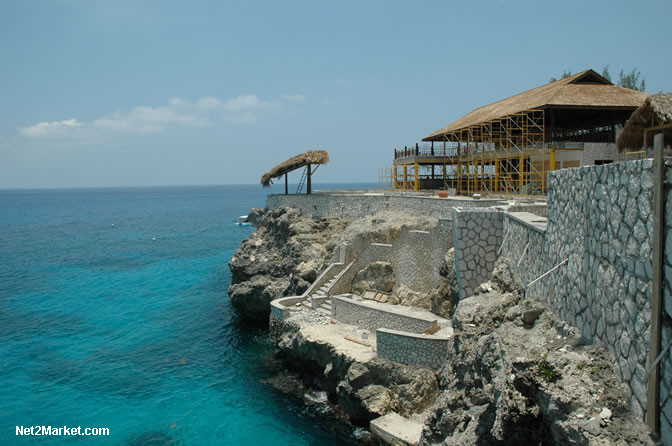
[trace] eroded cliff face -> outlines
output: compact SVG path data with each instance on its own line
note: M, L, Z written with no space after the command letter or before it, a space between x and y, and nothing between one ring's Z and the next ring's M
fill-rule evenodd
M365 426L374 418L392 412L424 423L421 445L517 445L524 444L547 445L653 445L646 426L631 416L622 388L613 371L611 358L603 347L583 344L579 330L560 320L545 303L525 299L522 284L513 271L513 262L500 258L489 282L478 287L476 295L458 302L453 257L447 252L440 269L445 281L439 288L423 295L409 290L392 289L391 301L419 306L451 318L455 332L449 358L440 370L407 366L379 358L371 347L363 348L345 338L346 333L321 312L305 310L283 322L271 317L270 334L286 364L300 373L307 386L324 391L355 423ZM353 222L337 218L313 219L302 217L297 209L256 210L249 215L259 230L245 241L230 262L233 278L229 293L236 308L250 318L267 320L270 300L285 296L301 294L327 265L336 247L344 241L360 247L372 242L391 243L408 229L430 230L437 224L435 220L404 215L392 211ZM388 264L378 264L362 269L352 284L361 288L391 286L393 278Z
M346 219L336 218L325 218L315 219L303 217L298 209L282 208L277 210L253 209L249 216L250 221L257 227L257 231L243 241L228 264L232 274L232 282L228 292L234 306L247 318L263 321L268 319L271 301L277 298L302 294L328 264L337 245L337 239L350 221Z
M432 230L438 223L438 219L431 217L410 215L398 210L388 210L369 217L354 220L332 217L315 219L301 215L300 210L293 208L253 209L248 217L258 230L244 240L228 264L233 277L228 292L233 304L244 317L261 321L268 320L271 301L281 297L301 295L328 265L337 247L348 242L354 257L371 243L393 243L400 235L409 230Z
M355 424L366 426L373 419L392 411L409 418L418 417L424 418L439 394L439 377L436 371L423 366L407 366L377 357L375 353L343 339L340 333L329 334L330 325L324 321L309 320L305 317L282 321L271 317L270 328L271 338L279 350L280 355L294 370L298 371L306 382L315 389L326 391L330 400L339 406Z
M646 426L632 417L622 389L612 369L612 362L604 347L583 344L579 330L560 320L545 303L522 298L522 286L513 272L511 260L500 258L490 281L491 290L460 302L453 318L455 336L449 361L444 364L440 374L441 392L425 425L421 444L463 445L468 444L493 445L505 444L566 445L652 445Z

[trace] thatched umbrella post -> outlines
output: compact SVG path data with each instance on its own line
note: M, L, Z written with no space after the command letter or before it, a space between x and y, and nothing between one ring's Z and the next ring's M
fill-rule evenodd
M285 195L288 195L288 173L299 168L305 167L309 170L303 174L306 176L301 178L301 184L305 180L307 183L307 194L312 194L312 175L314 171L311 165L316 164L316 169L322 164L327 164L329 160L328 152L321 150L310 150L310 151L297 155L276 166L261 177L261 184L265 187L271 186L273 178L278 178L285 177Z

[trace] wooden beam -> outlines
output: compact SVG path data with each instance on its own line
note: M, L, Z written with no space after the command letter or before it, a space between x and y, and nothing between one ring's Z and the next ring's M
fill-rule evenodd
M285 173L285 195L288 195L288 173Z
M308 164L307 169L308 169L307 174L307 194L311 194L312 184L312 175L311 164Z
M653 167L654 171L653 220L652 284L651 323L649 358L649 368L653 365L661 349L662 288L664 223L663 219L664 213L664 183L663 134L654 135L654 158ZM660 367L658 363L648 376L647 402L647 424L654 433L660 434Z

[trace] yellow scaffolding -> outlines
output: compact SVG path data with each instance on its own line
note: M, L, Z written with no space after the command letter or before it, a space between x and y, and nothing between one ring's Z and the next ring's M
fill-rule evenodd
M487 193L520 194L537 194L546 192L546 172L555 169L554 150L545 146L545 123L543 110L527 110L470 126L445 135L445 140L456 148L455 154L443 160L443 164L456 166L453 177L445 180L446 187L454 187L459 194Z

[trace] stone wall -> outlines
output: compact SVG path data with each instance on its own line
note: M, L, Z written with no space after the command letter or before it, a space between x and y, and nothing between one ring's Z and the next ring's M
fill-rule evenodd
M665 189L665 205L664 220L665 224L664 251L663 292L663 308L661 338L661 345L663 349L672 343L672 192L672 168L668 164L666 168ZM668 352L661 362L660 402L661 406L661 432L665 444L672 443L672 355Z
M496 209L466 209L454 208L453 213L453 231L455 254L455 263L457 280L461 299L471 296L476 288L482 283L488 280L494 268L494 264L497 257L497 251L502 241L502 213Z
M640 160L629 162L549 172L548 224L545 232L510 215L504 218L504 231L507 235L501 252L518 263L517 270L526 284L563 261L567 262L526 290L526 297L546 299L561 318L578 327L587 341L601 343L613 354L615 370L624 384L634 414L643 420L646 407L647 366L650 331L651 263L652 160ZM523 250L529 241L531 250L520 260Z
M584 143L584 149L582 153L582 166L590 166L594 165L596 161L624 161L625 159L624 153L620 153L617 148L615 143Z
M268 195L266 202L266 207L273 209L285 206L299 208L304 216L320 217L331 216L357 218L368 216L387 209L400 209L410 213L433 216L439 218L451 218L451 209L456 206L465 207L487 207L499 204L502 200L493 200L487 199L475 200L463 197L455 197L441 198L423 195L415 195L411 192L403 193L362 194L314 193L310 195Z
M438 316L429 316L423 311L415 311L411 312L409 308L363 300L351 295L332 297L332 318L340 322L367 329L372 332L380 328L385 328L414 333L421 333L437 325Z
M547 260L545 250L545 230L528 222L530 218L522 218L533 214L523 213L504 213L503 218L503 238L500 253L513 261L517 272L524 284L528 284L548 270ZM548 289L548 281L541 280L532 286L534 293L529 293L539 296L546 296Z
M449 343L452 339L446 336L420 335L394 330L381 328L376 331L376 344L378 356L393 361L408 365L423 365L438 369L442 367L448 357Z
M394 243L393 248L393 267L397 281L397 285L404 285L416 291L429 291L432 287L433 282L432 277L432 257L430 254L433 250L433 241L429 231L424 231L410 230L401 235Z
M417 291L427 291L441 284L442 279L439 273L441 259L453 245L452 224L451 220L445 219L439 219L438 225L430 231L424 231L410 230L401 235L393 244L372 243L365 247L350 246L348 252L354 252L361 251L348 270L333 286L331 290L332 294L350 293L352 281L359 271L375 261L385 261L391 263L395 274L397 285L403 284Z
M549 176L549 219L546 239L549 267L568 257L568 265L557 270L548 294L552 305L559 315L582 330L583 335L590 341L603 343L614 357L616 369L627 389L633 412L643 418L646 407L646 369L650 331L651 270L652 198L652 160L636 161L552 172Z
M359 256L355 259L351 263L330 289L330 293L334 295L346 293L351 293L352 282L359 271L375 261L390 261L393 257L393 245L389 244L371 243L361 252Z

